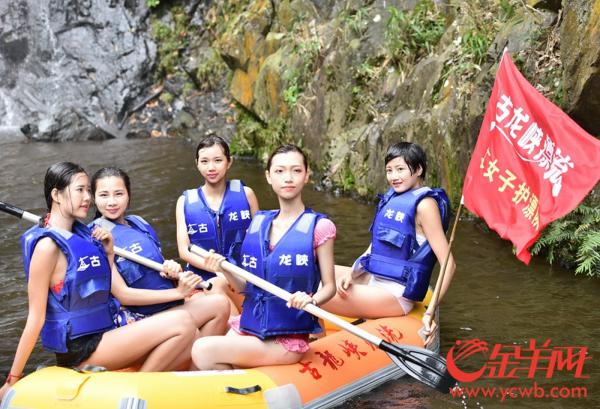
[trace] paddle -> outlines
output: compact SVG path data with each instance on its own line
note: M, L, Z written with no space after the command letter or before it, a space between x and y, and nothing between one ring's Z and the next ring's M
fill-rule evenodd
M446 393L456 385L456 380L448 373L445 359L438 354L423 348L404 345L392 344L362 329L347 322L335 315L312 304L308 304L302 309L317 317L326 320L374 345L384 351L390 356L394 363L411 376L429 386L441 392ZM227 271L286 301L292 297L290 293L260 278L249 272L226 261L222 261L220 266ZM202 248L192 244L188 247L191 252L202 257L207 257L209 253Z
M157 271L162 272L162 264L150 259L121 248L115 246L114 249L115 254L119 256ZM39 225L41 222L41 217L1 201L0 202L0 210L17 217ZM212 283L206 282L201 282L200 285L204 289L209 291L212 287Z
M430 306L434 311L438 307L438 303L449 258L451 253L451 249L455 238L455 234L460 216L461 210L464 203L464 197L461 197L461 199L455 218L448 245L448 250L443 263L441 267L431 300ZM425 327L421 328L424 329Z

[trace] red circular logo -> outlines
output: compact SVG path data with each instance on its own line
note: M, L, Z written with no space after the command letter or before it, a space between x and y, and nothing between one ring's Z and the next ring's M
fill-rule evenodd
M457 363L466 359L474 354L481 353L486 359L487 357L488 347L486 342L479 339L474 339L465 341L457 340L447 353L447 366L450 373L458 382L472 382L480 378L486 369L485 364L478 370L474 372L465 372L458 368Z

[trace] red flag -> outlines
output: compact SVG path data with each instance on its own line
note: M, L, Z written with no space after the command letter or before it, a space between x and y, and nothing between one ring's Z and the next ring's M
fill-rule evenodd
M552 221L563 216L575 208L599 181L600 141L587 133L563 112L537 91L520 73L513 63L509 54L505 52L500 64L476 146L467 171L463 191L465 206L480 217L503 238L511 240L516 248L517 257L527 265L532 257L527 249L535 242L543 228Z

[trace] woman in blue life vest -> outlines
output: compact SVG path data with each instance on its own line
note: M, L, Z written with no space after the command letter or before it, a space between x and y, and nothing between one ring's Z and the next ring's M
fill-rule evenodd
M288 303L226 272L225 276L238 291L244 291L245 297L241 316L230 319L231 330L226 336L201 338L195 342L192 353L194 364L201 369L224 369L234 367L245 368L266 365L290 364L298 362L309 348L308 339L309 334L322 331L315 317L301 310L308 303L321 304L330 299L335 293L333 248L334 250L335 226L330 220L308 208L303 203L301 193L309 178L306 155L295 145L282 145L273 152L267 163L266 178L276 194L280 205L279 210L257 212L248 230L242 246L240 267L292 293L292 299ZM224 257L215 253L206 258L205 268L215 271Z
M239 180L227 180L226 176L233 163L228 144L220 137L213 135L202 139L196 149L196 166L204 180L204 184L198 188L186 190L177 202L176 211L178 252L181 258L189 264L185 268L201 276L205 280L210 280L214 288L209 293L223 293L231 299L231 314L238 314L242 298L240 294L236 294L221 274L216 275L206 270L202 258L190 252L187 246L191 243L226 256L233 263L239 262L239 251L247 229L253 216L259 209L258 201L252 189L246 186Z
M322 307L331 312L352 317L375 318L406 315L410 312L415 302L422 301L427 291L433 266L437 260L442 265L450 249L444 233L448 226L449 202L444 190L425 187L423 183L427 168L426 154L418 144L403 142L390 146L385 157L385 169L390 188L380 199L375 218L371 227L372 237L371 245L351 268L336 266L336 277L337 295ZM430 305L423 318L427 345L432 339L436 324L433 320L434 306ZM455 263L451 253L439 296L440 302L449 287L455 270Z
M172 260L164 260L161 253L160 241L153 228L141 217L134 215L126 215L130 199L130 178L123 170L113 167L107 167L99 170L92 176L91 183L92 192L99 217L92 223L112 233L115 245L162 264L164 271L161 275L154 270L118 256L115 261L119 273L128 287L146 290L157 290L144 292L145 298L142 305L130 305L122 306L118 315L117 325L121 326L172 308L186 310L192 317L199 332L199 336L223 334L226 330L229 313L229 301L224 295L216 294L206 297L196 297L184 303L184 298L192 293L193 287L188 287L189 281L197 284L203 279L191 272L183 273L180 265ZM168 277L170 276L178 277L178 286ZM160 297L163 301L153 302L156 297ZM169 300L164 302L167 293Z
M189 314L182 310L165 312L117 329L113 321L115 311L110 291L116 291L117 299L121 294L115 286L115 278L121 278L114 266L114 255L111 235L99 227L93 231L77 220L86 217L91 201L88 176L81 167L69 162L61 162L51 166L46 172L44 190L48 211L43 226L30 228L22 237L25 272L28 284L28 316L5 384L0 391L0 397L23 376L24 369L39 336L45 349L56 353L57 365L69 367L80 367L86 364L98 365L113 371L140 363L142 371L175 370L189 360L191 346L197 331Z

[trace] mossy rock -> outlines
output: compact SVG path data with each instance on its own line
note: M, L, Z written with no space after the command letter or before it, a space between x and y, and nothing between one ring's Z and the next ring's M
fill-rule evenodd
M273 21L274 12L271 1L267 0L257 0L250 3L249 7L245 11L238 15L231 21L222 37L218 39L217 45L222 57L232 70L240 69L246 71L248 70L248 65L257 49L257 42L266 36Z
M290 65L293 64L294 58L290 58L289 48L285 47L268 56L260 67L254 86L254 99L252 105L253 111L265 122L273 121L278 118L287 117L287 106L283 100L283 90L286 85L282 75L287 71L293 69Z
M563 10L563 21L561 27L561 59L564 65L564 81L565 97L564 106L571 116L590 132L600 136L600 123L597 119L600 108L600 50L600 2L595 1L592 7L588 7L588 2L576 1L570 1Z

